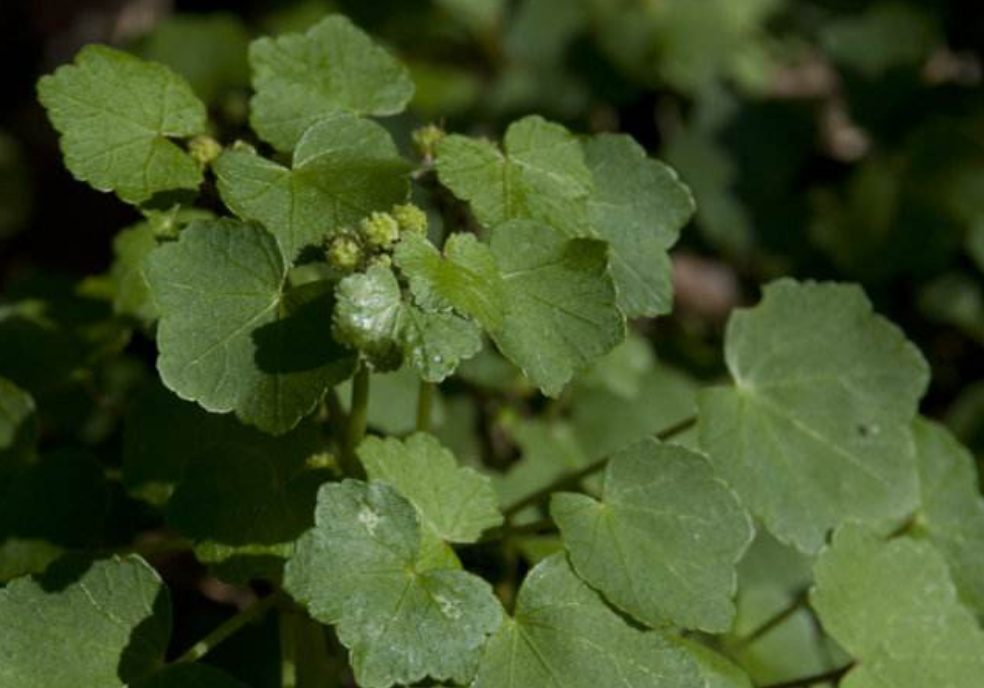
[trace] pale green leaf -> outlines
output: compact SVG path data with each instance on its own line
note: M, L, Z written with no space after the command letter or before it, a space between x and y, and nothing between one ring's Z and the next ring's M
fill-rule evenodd
M489 227L494 227L508 220L519 218L539 220L556 227L571 235L579 235L588 228L588 199L592 185L592 178L578 140L562 126L549 122L538 116L530 116L513 123L506 132L502 152L491 142L453 134L443 139L438 146L437 168L440 181L458 197L469 202L478 220Z
M680 230L692 217L696 206L689 190L679 180L675 172L661 162L648 158L644 150L629 135L601 134L583 143L585 159L594 179L594 190L589 201L589 212L593 235L608 241L612 248L612 273L618 292L620 305L628 317L655 316L669 312L672 307L672 267L667 251L677 240Z
M473 318L488 330L494 330L501 326L506 306L504 289L497 265L488 246L479 242L474 235L458 233L450 236L445 243L443 255L426 238L413 235L403 237L394 254L394 259L403 274L409 279L410 287L418 304L425 308L452 307L460 313Z
M328 388L352 374L353 360L332 343L330 328L331 300L318 283L291 290L286 282L287 264L273 236L257 226L224 219L211 222L198 220L182 232L180 240L157 249L145 263L145 271L161 315L158 331L158 369L165 384L184 399L196 401L210 412L235 411L240 419L274 435L288 431L313 410Z
M524 374L548 396L557 396L574 374L615 347L625 337L625 321L616 304L615 288L608 270L608 249L604 242L591 239L568 239L559 231L547 225L527 220L517 220L498 226L492 234L491 248L502 274L507 306L506 316L502 328L491 333L501 352L523 370Z
M578 574L616 606L651 627L673 625L721 633L730 627L735 610L732 599L736 590L735 566L753 536L751 521L732 491L717 478L705 458L682 447L647 440L616 454L607 465L601 501L576 493L556 493L551 500L551 514L559 527L573 565Z
M459 467L453 454L445 448L431 435L416 433L405 440L369 438L360 446L358 453L370 479L392 485L417 508L422 527L429 530L446 542L462 543L475 542L485 530L502 524L502 516L497 507L497 498L489 478L467 467Z
M0 630L0 685L21 688L78 688L82 686L121 688L162 665L170 631L170 610L167 591L156 572L141 559L132 556L90 563L71 560L52 566L41 580L17 579L0 591L0 616L4 621Z
M401 158L390 135L379 124L345 113L325 115L300 138L293 152L293 165L287 167L244 149L229 149L220 156L214 167L222 200L239 217L260 222L276 236L288 261L293 261L305 247L320 246L324 239L346 226L353 225L374 211L387 211L395 204L405 201L409 193L409 163Z
M42 77L38 85L39 98L54 126L59 131L66 165L75 177L102 191L115 191L125 201L138 204L159 192L180 189L197 189L202 179L201 168L171 139L194 136L205 132L206 111L185 80L163 65L151 63L103 45L88 45L78 53L74 64L62 66L52 75Z
M952 576L965 602L984 617L984 498L980 493L977 470L973 456L941 425L919 418L913 427L917 451L920 481L920 507L915 520L915 532L928 538L943 554L950 565Z
M290 34L254 41L250 48L249 56L256 93L251 102L251 124L263 139L283 151L290 151L308 127L336 111L343 110L358 114L382 116L400 113L411 99L414 89L407 69L343 16L335 15L326 18L302 34Z
M536 566L527 576L519 593L514 616L505 620L486 648L473 688L525 688L544 686L555 688L595 688L617 684L620 688L652 688L657 685L677 688L705 688L706 684L697 665L685 650L658 632L645 632L627 624L572 572L563 555L553 555Z
M861 289L852 286L782 280L765 287L763 300L756 308L735 312L727 326L725 359L735 386L708 390L700 394L700 442L720 473L773 534L807 552L817 551L829 529L851 519L881 524L908 515L916 505L918 494L914 449L909 427L928 379L927 364L896 327L875 313Z
M284 586L321 622L335 625L340 641L350 650L350 660L360 685L371 688L414 683L429 677L442 681L467 682L474 671L482 646L501 621L501 608L487 582L458 569L426 569L421 566L421 531L414 506L388 485L347 481L324 485L319 492L314 528L300 539L286 568Z
M841 688L923 688L944 685L948 688L976 688L984 671L984 633L971 613L960 604L944 559L931 544L904 538L884 542L860 525L850 523L837 531L830 546L821 553L815 568L816 584L810 599L825 628L859 663L840 683Z

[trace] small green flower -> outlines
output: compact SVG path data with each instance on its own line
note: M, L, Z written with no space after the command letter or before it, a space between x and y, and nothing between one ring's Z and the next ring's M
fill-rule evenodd
M360 223L360 233L367 246L373 249L389 249L399 238L400 227L396 219L391 215L387 213L374 212Z
M193 137L189 143L189 151L192 157L197 163L203 167L211 163L218 158L223 149L222 145L215 139L209 136L203 135Z
M415 234L426 235L428 227L428 221L427 216L420 208L413 204L395 205L390 213L396 220L402 232L407 232Z
M336 236L332 239L326 252L328 263L334 268L346 272L352 272L359 266L363 259L364 255L363 249L355 238L348 234L343 233Z
M434 159L436 146L445 135L444 131L435 124L430 124L415 130L412 135L412 139L415 146L420 155L426 160L430 160Z
M370 257L367 262L367 267L379 267L388 268L392 266L392 259L390 255L385 253L381 254L377 254Z

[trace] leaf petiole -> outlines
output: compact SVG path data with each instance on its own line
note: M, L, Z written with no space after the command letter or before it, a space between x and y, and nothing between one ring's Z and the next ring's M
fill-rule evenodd
M218 626L211 632L173 661L174 664L196 662L212 651L216 647L250 623L260 618L268 611L279 603L284 597L283 592L277 591L230 618Z
M606 456L589 464L576 472L561 477L508 507L504 511L505 518L510 519L526 508L536 504L550 496L553 492L578 485L584 479L603 469L611 457ZM696 416L692 416L670 426L656 433L654 437L661 441L666 441L688 430L695 425L697 420Z
M370 381L370 371L363 363L353 379L351 405L348 421L348 425L342 455L342 468L347 476L356 478L363 477L364 471L356 455L356 450L366 435Z

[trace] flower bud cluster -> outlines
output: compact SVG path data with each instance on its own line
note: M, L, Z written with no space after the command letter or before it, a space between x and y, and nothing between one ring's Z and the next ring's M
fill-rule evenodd
M327 241L326 258L331 267L343 273L357 272L373 266L389 267L392 263L392 252L402 236L408 234L426 235L428 227L427 215L420 208L412 204L395 205L389 212L374 212L361 220L356 229L345 228L335 234Z

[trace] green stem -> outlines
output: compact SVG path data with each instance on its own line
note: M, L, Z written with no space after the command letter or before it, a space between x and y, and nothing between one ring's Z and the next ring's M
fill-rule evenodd
M272 607L279 603L283 597L282 593L278 591L261 600L222 623L211 632L181 655L172 663L185 663L198 661L210 652L217 646L232 636L248 624L260 618Z
M283 607L279 614L280 662L281 669L280 688L297 688L297 648L296 625L293 618L294 612Z
M737 640L733 645L733 649L738 650L745 648L764 636L777 627L781 625L806 605L808 598L808 593L804 591L792 598L789 604L771 616L746 635Z
M606 456L589 464L576 472L562 477L513 504L504 510L505 518L511 518L528 507L536 504L550 496L553 492L578 485L586 478L603 469L607 464L611 457ZM666 441L686 431L696 424L696 417L690 417L671 426L655 434L655 438L661 441Z
M852 669L854 665L853 663L835 669L812 675L779 683L771 684L762 688L805 688L823 683L835 683Z
M430 432L432 421L433 399L435 391L435 384L421 380L418 394L416 424L416 428L418 432Z
M366 435L370 381L370 374L368 369L363 363L353 380L351 404L348 421L348 425L342 457L342 467L346 475L350 477L363 477L363 469L357 458L356 450Z

